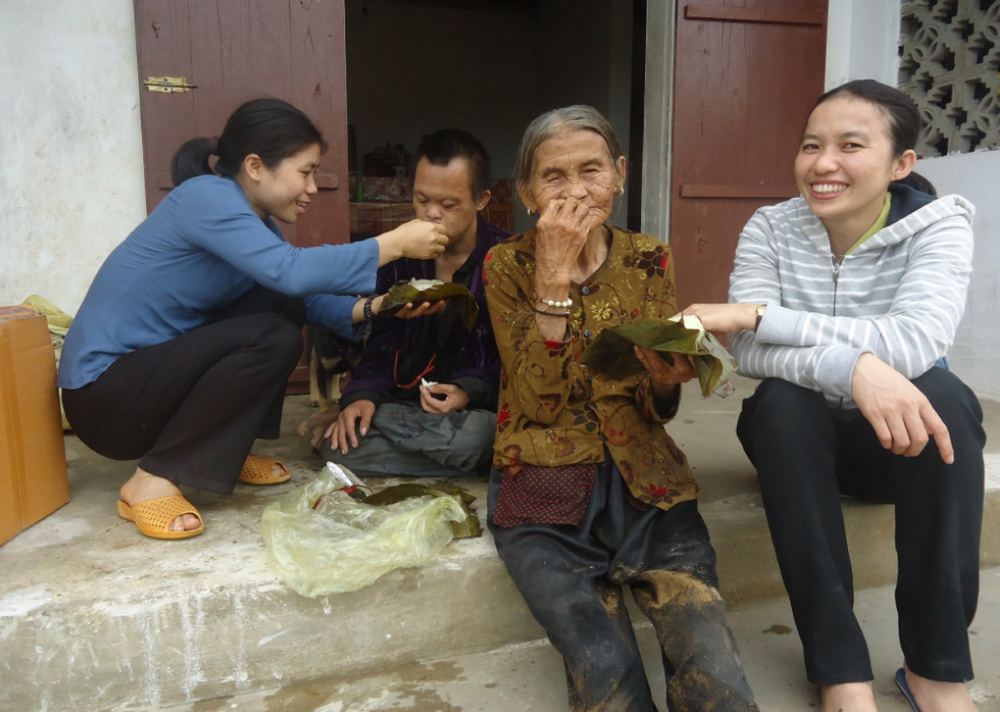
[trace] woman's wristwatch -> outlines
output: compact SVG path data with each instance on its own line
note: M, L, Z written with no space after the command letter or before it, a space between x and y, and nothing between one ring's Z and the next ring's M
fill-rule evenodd
M755 312L754 333L758 330L766 309L768 305L760 305L755 308Z

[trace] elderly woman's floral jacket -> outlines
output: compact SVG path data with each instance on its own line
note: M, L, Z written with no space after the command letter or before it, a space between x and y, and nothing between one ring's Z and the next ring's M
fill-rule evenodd
M606 447L639 504L667 509L679 502L695 499L698 489L685 456L663 428L676 413L678 401L668 404L668 412L657 412L648 373L618 382L591 375L577 363L583 351L602 328L646 317L669 317L677 311L670 247L648 236L614 228L607 260L587 281L571 286L572 305L566 341L545 341L536 324L534 308L535 278L535 229L519 235L491 249L484 264L487 302L503 367L501 379L494 467L504 472L500 498L506 526L521 523L577 524L591 496L596 465L603 462ZM562 499L558 505L534 500Z

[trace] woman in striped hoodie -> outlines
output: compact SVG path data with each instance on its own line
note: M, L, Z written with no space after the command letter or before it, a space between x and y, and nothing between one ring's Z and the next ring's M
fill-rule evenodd
M737 433L756 468L774 545L804 649L808 679L821 687L824 712L870 712L876 710L868 650L853 610L853 579L839 496L895 503L898 562L897 599L900 641L906 664L895 677L915 710L959 712L976 709L963 683L973 677L967 629L977 608L979 547L984 487L982 410L974 394L951 372L935 365L948 351L963 313L972 266L974 206L959 196L936 197L911 187L920 117L913 103L898 90L870 80L850 82L820 97L812 112L794 165L800 197L757 211L745 227L737 249L728 305L693 305L684 312L699 315L709 330L733 332L730 343L743 374L764 380L744 405Z

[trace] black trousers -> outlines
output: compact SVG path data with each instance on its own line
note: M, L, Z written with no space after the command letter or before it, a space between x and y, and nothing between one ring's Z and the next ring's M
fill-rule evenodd
M503 474L495 469L490 476L488 523L501 558L537 621L544 627L554 647L564 657L571 712L656 712L621 588L630 584L635 602L654 625L662 651L667 683L667 698L671 712L749 712L758 710L746 681L735 641L725 621L725 604L717 590L716 557L695 501L683 502L666 511L654 508L642 512L626 500L624 481L609 455L600 467L589 507L580 526L527 524L506 529L495 526L492 519Z
M81 388L63 391L63 401L69 423L82 442L99 454L115 460L139 459L141 468L176 483L221 494L231 494L255 438L278 438L286 381L300 358L305 310L303 302L257 286L216 315L212 322L161 344L139 349L118 358L97 380Z
M909 459L882 448L872 427L859 412L829 409L823 395L779 379L765 379L752 397L744 402L737 433L757 471L770 531L804 651L808 680L821 685L872 680L873 676L867 647L853 610L853 577L840 502L841 493L878 503L895 503L895 542L898 560L896 595L900 641L907 665L917 674L937 681L960 682L973 678L967 630L976 611L979 582L979 556L984 490L982 410L974 394L953 373L936 367L912 382L924 394L948 427L955 452L955 463L946 465L932 439L920 455Z

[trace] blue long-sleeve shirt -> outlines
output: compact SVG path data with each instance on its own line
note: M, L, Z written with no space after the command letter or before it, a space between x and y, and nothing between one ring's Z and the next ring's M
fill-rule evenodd
M135 350L161 343L206 324L214 313L250 290L255 282L286 295L305 297L308 323L326 326L344 337L359 339L364 327L354 327L351 315L356 296L374 291L380 249L375 239L354 244L296 248L287 243L271 218L263 220L254 212L240 185L233 179L208 175L192 178L175 188L105 261L96 276L66 338L59 367L59 387L77 389L95 380L119 357Z

